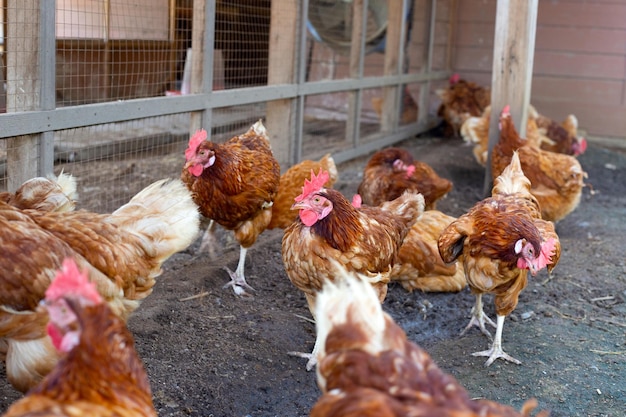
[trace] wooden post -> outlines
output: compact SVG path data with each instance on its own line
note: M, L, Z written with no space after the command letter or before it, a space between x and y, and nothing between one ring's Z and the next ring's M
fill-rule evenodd
M55 61L54 4L39 0L26 0L19 2L14 2L7 9L7 35L6 39L7 51L7 112L20 112L53 109L55 105L54 66ZM21 136L7 139L7 172L8 180L7 187L10 192L14 192L22 183L31 178L52 173L53 163L53 132L45 132L41 134Z
M437 0L429 0L424 8L425 14L425 18L422 24L424 25L425 47L423 51L424 57L424 62L422 69L422 73L430 73L432 69L434 50L435 32L437 9ZM421 84L419 100L419 109L418 122L424 127L428 121L429 115L429 106L431 85L431 81L429 80ZM449 62L447 68L449 68Z
M350 71L350 77L354 79L359 79L363 78L363 71L365 47L365 37L368 0L354 0L352 7L352 29L351 38L350 61L349 65ZM360 115L362 107L362 89L349 92L348 103L348 117L346 127L346 139L356 147L358 143L360 134Z
M305 30L304 23L300 21L298 1L292 0L288 1L273 1L271 5L268 76L268 85L281 84L293 84L296 78L297 46L299 42L299 30ZM296 102L292 99L282 99L268 102L266 109L266 125L270 138L273 153L280 165L283 172L296 161L292 146L292 140L296 134Z
M216 0L194 0L193 5L192 36L191 71L191 83L190 90L191 94L210 94L212 90L213 78L214 32L215 24L216 4ZM199 129L206 127L209 141L211 139L212 113L212 109L205 109L204 111L192 112L190 119L190 136Z
M498 0L497 5L491 91L491 103L492 107L489 132L489 152L485 175L484 187L483 191L485 195L489 195L492 187L491 151L499 139L499 130L498 126L500 114L505 105L510 105L512 118L517 129L521 136L525 136L532 77L538 4L538 0Z
M384 75L389 76L400 75L402 70L402 62L403 54L401 53L404 43L402 25L405 24L404 20L405 16L405 4L407 0L388 1L388 22L386 34L385 54L384 63ZM383 108L381 118L381 130L386 132L394 130L398 125L399 117L400 89L397 85L383 88Z

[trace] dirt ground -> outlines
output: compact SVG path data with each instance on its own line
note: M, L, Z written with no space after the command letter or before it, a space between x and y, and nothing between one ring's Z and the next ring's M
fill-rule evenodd
M469 354L489 347L489 340L474 328L461 338L459 331L466 325L474 299L467 289L459 293L409 293L393 283L383 306L406 331L410 339L427 350L442 369L454 375L473 397L495 400L518 408L527 398L536 397L540 408L550 410L552 416L626 416L626 155L591 145L580 161L594 190L586 187L579 208L556 225L564 253L550 281L545 270L532 279L521 295L518 307L504 324L503 349L523 362L521 366L499 360L485 369L484 359ZM253 300L235 298L232 290L221 288L228 280L223 265L235 269L240 251L229 233L221 233L224 251L215 261L196 253L199 242L168 260L154 290L128 322L150 377L156 406L160 416L306 416L320 394L313 372L305 371L305 360L287 355L288 351L311 351L316 336L304 296L288 281L281 259L281 230L266 231L248 254L246 269L247 281L257 290ZM482 198L483 168L474 161L471 150L456 139L416 138L399 144L410 149L416 158L431 164L440 175L453 181L455 187L437 208L457 217ZM338 189L351 197L356 190L366 157L340 165ZM5 381L0 384L0 410L20 396ZM484 301L487 315L495 316L491 296Z

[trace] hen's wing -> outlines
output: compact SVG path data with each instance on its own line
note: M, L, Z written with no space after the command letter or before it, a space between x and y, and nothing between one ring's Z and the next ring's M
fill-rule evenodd
M467 285L462 263L456 262L449 264L443 261L438 249L437 241L441 233L455 218L446 215L436 210L427 210L420 216L405 238L399 251L398 260L392 269L391 280L399 282L406 290L411 291L418 289L424 291L459 291Z

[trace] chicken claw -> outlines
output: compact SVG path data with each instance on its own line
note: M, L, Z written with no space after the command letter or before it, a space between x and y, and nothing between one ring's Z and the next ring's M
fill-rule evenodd
M522 362L505 353L502 348L502 333L505 316L497 315L497 328L495 337L491 347L489 350L478 352L472 353L473 356L485 356L489 358L484 365L489 367L496 359L500 358L519 365Z
M482 333L486 335L489 339L493 339L490 333L485 326L485 322L497 329L497 325L484 313L482 306L482 295L477 293L475 305L472 307L471 314L472 316L470 321L460 334L463 335L466 331L474 326L478 326Z
M228 272L231 278L231 281L224 285L223 288L227 288L232 286L234 293L238 296L249 298L253 298L252 294L246 292L246 288L247 289L253 292L257 291L248 284L243 276L239 276L236 272L231 271L228 267L224 266L223 269Z
M495 342L489 350L472 353L472 356L484 356L489 358L484 365L486 367L491 365L496 359L500 358L519 365L522 363L518 360L509 355L502 350L501 346L495 346Z
M289 355L303 358L308 359L308 361L306 365L306 369L307 371L311 371L317 364L317 356L312 353L308 353L291 351L287 353Z

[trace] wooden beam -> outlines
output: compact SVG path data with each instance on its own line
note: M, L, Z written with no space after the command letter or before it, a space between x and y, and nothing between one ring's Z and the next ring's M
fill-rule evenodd
M352 6L352 25L350 57L349 65L350 77L354 79L363 79L365 44L365 36L366 32L368 0L354 0ZM362 107L362 89L358 89L349 93L348 98L348 106L346 130L346 140L354 146L357 146L360 134L360 115Z
M53 109L55 104L54 77L55 50L54 37L54 4L45 3L35 0L25 0L21 2L14 2L7 10L7 26L8 32L6 37L7 81L7 112L23 112ZM18 136L7 139L7 191L14 192L24 181L37 176L42 176L52 173L53 163L53 133L47 130L39 134Z
M406 5L407 0L388 1L388 21L386 33L385 53L384 62L384 75L395 76L402 74L402 63L403 57L402 48L404 47L403 30L403 25L405 25ZM400 88L397 85L383 88L383 108L381 118L381 130L387 132L397 129L399 118Z
M505 105L510 105L512 118L518 131L523 138L526 133L526 126L528 106L530 98L536 31L538 0L498 0L497 5L494 44L491 95L491 103L492 107L489 134L489 152L485 176L483 193L489 196L492 185L491 151L499 139L499 130L498 126L500 113Z
M190 94L211 94L213 87L213 80L214 34L216 10L216 0L194 0L193 5L191 67ZM211 140L212 112L212 108L205 108L204 110L191 113L190 124L190 136L199 129L205 128L208 134L208 139ZM185 67L187 67L189 61L187 56Z
M299 30L304 30L304 23L300 21L298 1L293 0L280 2L272 1L271 8L268 75L268 85L279 84L293 84L296 80L297 47L299 43ZM296 121L296 101L291 99L268 101L266 109L266 125L271 141L273 154L279 163L283 172L298 159L300 155L294 155L293 143L296 133L295 125Z

